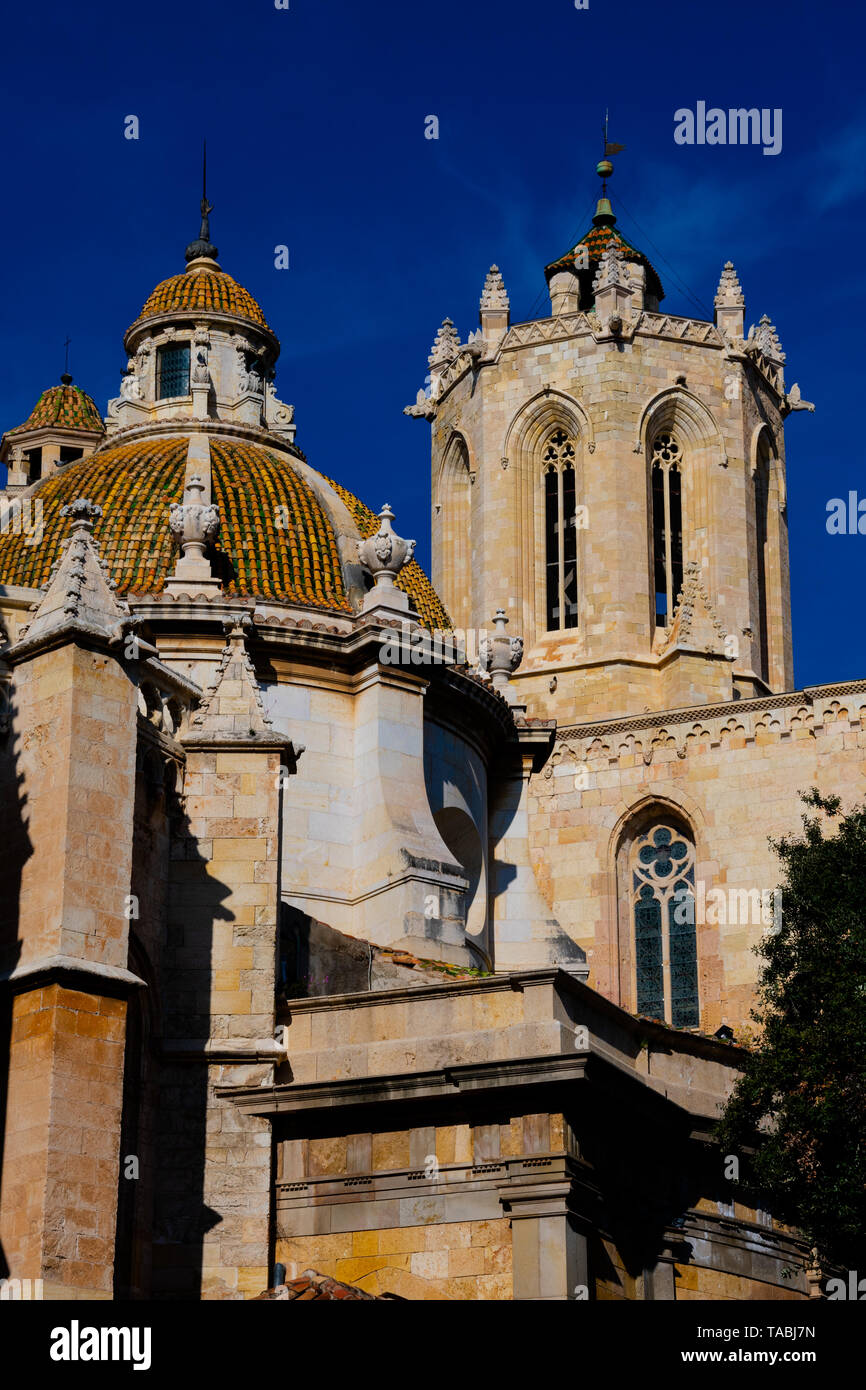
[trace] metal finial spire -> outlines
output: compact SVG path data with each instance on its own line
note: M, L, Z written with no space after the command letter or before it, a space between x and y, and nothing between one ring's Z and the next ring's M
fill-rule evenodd
M201 257L205 257L216 260L219 250L210 242L209 214L213 211L213 206L208 202L206 187L206 139L203 144L202 185L202 197L200 205L201 221L199 239L189 244L186 249L185 255L188 262Z
M71 343L71 338L67 335L64 344L65 353L64 368L64 372L61 377L62 384L67 385L72 383L72 377L68 371L69 347Z
M613 174L613 165L609 156L622 152L625 147L619 144L609 142L608 135L608 112L606 108L602 129L603 141L603 155L596 167L596 172L602 179L602 195L598 202L595 216L593 220L595 225L606 225L611 226L616 222L607 194L607 181Z

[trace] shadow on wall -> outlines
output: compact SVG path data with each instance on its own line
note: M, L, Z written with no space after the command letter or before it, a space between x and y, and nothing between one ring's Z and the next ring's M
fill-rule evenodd
M555 963L585 979L588 974L587 959L584 950L563 929L542 895L530 858L527 812L523 804L524 786L522 775L516 772L513 776L503 775L495 789L491 789L490 824L489 919L495 943L522 944L527 952L526 964L539 967ZM527 859L526 864L517 864L504 857L503 847L510 840L524 840ZM508 891L520 904L520 916L509 916Z
M200 1300L201 1295L204 1237L222 1218L204 1202L207 1133L208 1075L205 1048L210 1038L213 942L216 924L234 922L234 914L222 904L232 890L208 872L209 862L201 853L180 799L171 791L167 797L170 843L165 940L161 972L162 1037L157 1041L162 1054L154 1139L155 1165L153 1236L153 1297L157 1299Z
M13 694L3 703L3 693L0 689L0 718L10 731L4 734L0 726L0 867L0 979L2 983L0 994L0 1194L3 1186L3 1162L10 1061L13 994L5 981L20 960L21 944L19 937L20 892L24 866L33 854L33 847L29 837L25 812L27 798L23 790L23 777L18 770L18 757L13 732L16 710ZM0 1278L7 1278L11 1271L0 1239Z

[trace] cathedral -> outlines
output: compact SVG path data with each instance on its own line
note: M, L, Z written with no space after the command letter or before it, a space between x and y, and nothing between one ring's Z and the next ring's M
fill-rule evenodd
M123 338L127 367L106 412L66 373L0 441L8 478L0 500L0 1277L51 1298L217 1300L294 1296L455 1300L799 1300L820 1296L820 1274L803 1239L736 1189L712 1130L743 1061L759 964L753 948L785 912L770 838L800 829L800 791L814 785L852 807L866 792L866 680L795 690L791 647L784 428L788 415L813 408L786 379L785 353L769 316L749 326L737 270L723 259L712 322L666 314L659 273L618 228L601 161L602 195L587 233L547 265L544 316L513 324L505 279L491 267L466 342L445 318L406 416L431 424L432 574L424 574L395 511L304 452L294 409L277 395L278 338L257 301L219 264L207 200L184 267L153 289Z

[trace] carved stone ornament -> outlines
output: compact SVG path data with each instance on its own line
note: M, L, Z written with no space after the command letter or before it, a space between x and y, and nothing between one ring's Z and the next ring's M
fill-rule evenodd
M192 377L193 384L198 385L207 385L209 381L208 362L206 350L200 346L196 351L195 358L195 364L193 368Z
M376 586L382 588L392 588L397 574L413 559L416 541L401 538L393 531L392 524L394 514L387 502L379 513L380 527L376 534L358 542L358 555L362 564L374 578Z
M125 398L131 400L139 400L142 396L141 382L136 372L136 359L129 358L126 372L121 381L121 395Z
M493 619L493 634L489 637L485 636L479 644L479 663L483 670L489 672L494 688L507 699L513 698L509 687L509 678L521 663L524 649L523 637L509 635L507 631L508 619L504 609L498 608Z
M205 544L218 532L220 521L219 506L203 503L204 485L200 477L194 476L187 486L185 503L173 503L170 509L170 528L181 547L184 559L203 561Z

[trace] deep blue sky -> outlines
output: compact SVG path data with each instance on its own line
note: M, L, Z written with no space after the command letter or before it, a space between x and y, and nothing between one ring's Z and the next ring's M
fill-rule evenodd
M569 0L438 0L430 5L371 0L291 0L288 12L265 0L218 0L196 7L153 0L145 7L90 0L86 6L51 3L7 8L3 21L3 176L0 428L17 425L63 369L63 338L72 336L70 368L102 408L118 392L122 334L157 281L183 268L183 246L197 234L201 138L207 135L212 228L222 265L256 295L283 343L277 390L296 406L299 442L315 467L344 481L375 507L390 500L402 534L418 536L421 563L429 561L429 427L400 413L423 383L429 346L444 314L453 317L463 338L476 327L479 290L492 260L503 268L515 321L542 313L543 267L587 227L596 196L601 114L610 107L610 138L624 144L610 192L623 230L658 265L672 313L699 312L670 270L710 315L723 260L733 258L746 294L747 325L769 312L787 354L787 375L819 409L788 418L787 452L797 685L866 675L863 581L866 538L826 534L826 500L865 486L863 413L865 103L862 64L864 19L850 4L730 0L721 8L683 0L595 0L582 12ZM757 147L677 147L672 113L701 99L709 106L783 108L783 152L770 158ZM290 247L291 269L275 270L273 247ZM439 142L423 139L426 115L440 118ZM137 143L122 136L128 113L141 119Z

